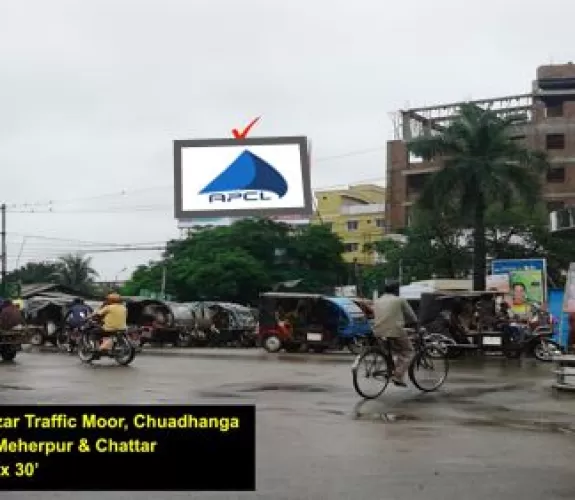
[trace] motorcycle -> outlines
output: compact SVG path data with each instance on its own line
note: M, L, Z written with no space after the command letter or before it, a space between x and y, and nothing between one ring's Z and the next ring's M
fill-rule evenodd
M505 356L511 359L518 358L523 354L530 356L534 356L538 361L545 362L549 362L553 361L554 357L564 354L564 348L558 343L552 340L554 333L550 327L546 326L538 326L533 328L528 324L513 322L509 325L514 329L514 333L504 351Z
M149 329L146 327L134 327L128 328L127 335L128 339L134 347L137 353L142 352L143 342L143 338L149 337L148 333Z
M96 333L97 323L89 321L80 329L81 333L78 348L78 354L81 361L87 364L99 359L103 356L112 358L119 364L125 366L129 365L135 359L136 353L136 349L128 335L127 331L123 331L115 332L111 337L113 342L113 346L110 350L102 351L100 348L100 334Z
M80 332L80 328L71 328L70 326L66 326L56 334L56 344L59 349L64 352L72 353L76 352L81 334Z

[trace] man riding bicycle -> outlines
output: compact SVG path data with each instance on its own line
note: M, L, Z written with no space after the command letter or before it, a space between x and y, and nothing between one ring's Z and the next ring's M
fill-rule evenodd
M404 378L414 353L414 349L405 329L406 325L417 324L418 320L417 316L407 301L399 296L400 287L398 282L387 282L384 287L383 295L375 301L373 307L374 311L373 330L375 337L390 339L392 348L397 357L396 367L391 379L396 386L407 387Z
M90 316L100 318L103 322L102 327L98 333L102 333L102 342L99 348L103 351L112 350L114 343L109 334L127 330L127 308L123 303L119 294L113 293L107 296L104 305Z

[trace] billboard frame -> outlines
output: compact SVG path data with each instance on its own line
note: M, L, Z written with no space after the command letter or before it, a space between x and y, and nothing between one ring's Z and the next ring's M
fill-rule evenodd
M548 289L547 266L547 259L543 258L535 257L537 258L515 259L493 259L491 262L491 274L493 275L504 274L515 270L519 271L524 270L518 267L510 269L504 272L496 272L496 267L495 263L503 262L514 263L521 265L520 263L525 263L530 262L537 261L541 263L541 267L543 291L543 296L545 301L549 300L548 299Z
M243 139L213 139L173 140L174 170L174 216L178 220L209 218L242 217L264 217L276 215L299 215L307 218L313 216L313 199L310 174L310 152L309 142L306 136L286 136L282 137L270 137ZM261 209L239 209L234 210L224 209L220 210L190 211L183 210L182 203L182 149L197 147L230 147L239 145L247 146L299 145L304 207L289 207Z

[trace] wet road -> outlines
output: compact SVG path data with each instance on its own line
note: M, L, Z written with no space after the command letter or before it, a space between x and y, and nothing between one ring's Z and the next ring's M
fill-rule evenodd
M362 403L352 390L349 364L314 356L297 355L278 361L268 357L257 360L239 355L228 358L188 356L142 356L127 370L104 361L93 367L80 365L76 358L55 354L21 354L14 365L0 364L0 404L71 403L204 403L253 402L257 404L258 493L235 494L181 493L1 493L2 499L178 499L182 498L239 499L308 499L441 500L460 497L471 500L520 498L526 500L575 498L575 396L552 394L550 366L492 360L479 365L455 366L443 391L432 395L392 387L376 402Z

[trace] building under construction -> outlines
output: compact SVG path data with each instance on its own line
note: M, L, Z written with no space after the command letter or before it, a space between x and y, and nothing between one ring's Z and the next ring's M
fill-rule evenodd
M522 115L523 119L512 129L512 137L531 148L547 152L552 167L544 180L543 196L550 212L559 210L568 205L575 205L575 64L541 66L537 70L537 76L529 93L472 101L479 106L492 109L501 116L512 115ZM421 134L439 134L457 115L462 102L454 103L399 111L394 120L395 138L387 143L387 178L386 221L389 231L394 232L409 225L411 218L411 208L419 195L430 174L442 168L438 160L427 161L411 156L407 149L407 142Z

